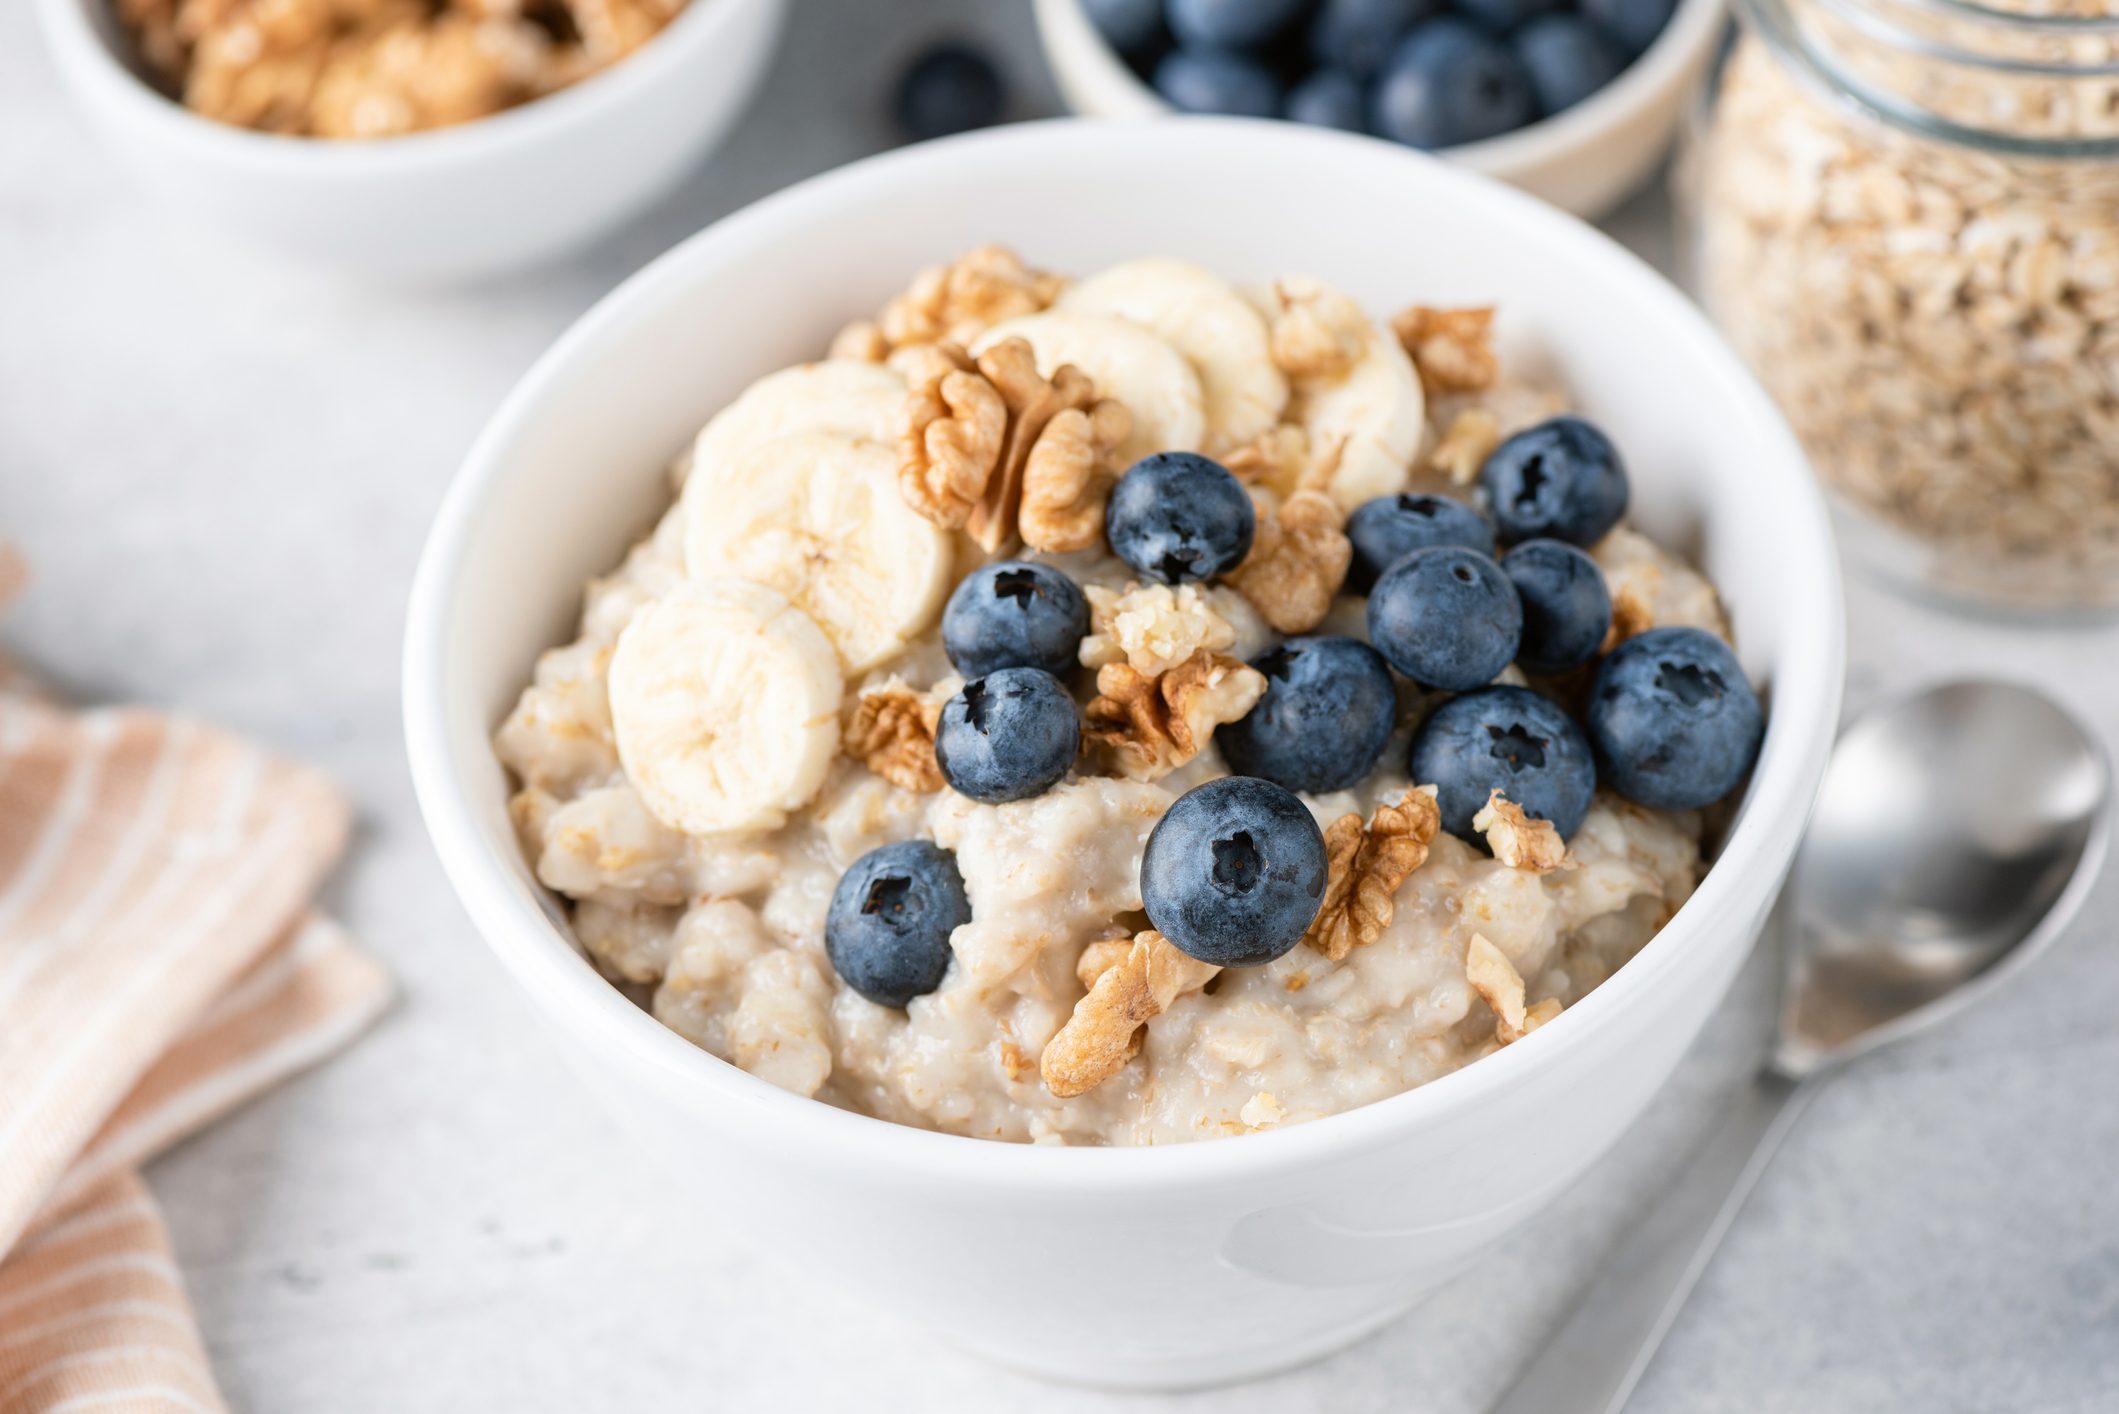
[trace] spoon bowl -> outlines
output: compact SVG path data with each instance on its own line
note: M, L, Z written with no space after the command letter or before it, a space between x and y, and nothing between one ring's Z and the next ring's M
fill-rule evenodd
M1755 1083L1734 1098L1720 1127L1639 1226L1490 1414L1618 1414L1778 1144L1839 1063L1961 1011L2032 959L2063 931L2092 885L2106 854L2111 771L2099 746L2066 712L2032 689L2002 682L1964 681L1934 687L1872 712L1839 738L1779 913L1788 934L1786 1000L1777 1048Z
M1913 1031L1957 1010L2043 948L2063 928L2098 871L2082 866L2104 854L2109 768L2097 744L2071 716L2038 692L2003 681L1960 681L1933 688L1870 714L1841 736L1791 878L1789 976L1776 1069L1797 1077Z

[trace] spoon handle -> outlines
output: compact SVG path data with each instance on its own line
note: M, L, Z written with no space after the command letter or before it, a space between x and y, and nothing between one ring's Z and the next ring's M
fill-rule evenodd
M1644 1220L1627 1234L1566 1319L1492 1409L1492 1414L1614 1414L1624 1405L1759 1176L1817 1087L1768 1072L1734 1101L1728 1117Z

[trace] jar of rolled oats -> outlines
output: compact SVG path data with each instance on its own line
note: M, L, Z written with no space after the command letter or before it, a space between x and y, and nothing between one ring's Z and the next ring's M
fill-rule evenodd
M2119 609L2119 0L1737 0L1746 29L1701 107L1682 170L1699 289L1710 310L1789 416L1835 500L1843 542L1854 559L1960 602L2041 612Z

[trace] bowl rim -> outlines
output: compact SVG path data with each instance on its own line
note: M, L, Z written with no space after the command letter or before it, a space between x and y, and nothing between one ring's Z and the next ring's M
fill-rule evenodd
M1809 815L1837 726L1844 665L1843 590L1823 499L1786 421L1688 298L1610 237L1532 198L1430 156L1351 135L1261 119L1188 118L1126 121L1056 120L986 130L870 157L782 190L703 229L629 278L573 324L515 385L476 440L443 499L419 563L409 602L402 672L405 739L417 798L443 867L478 931L554 1024L719 1108L776 1127L773 1144L842 1165L852 1145L869 1161L934 1182L976 1181L1008 1194L1205 1190L1282 1175L1377 1148L1453 1117L1568 1060L1600 1028L1622 1025L1624 1009L1709 929L1728 924L1746 889L1778 887ZM1640 952L1575 1006L1525 1040L1403 1093L1314 1121L1222 1141L1127 1148L1013 1144L934 1132L854 1113L777 1089L670 1032L592 970L516 875L521 859L514 842L489 840L452 764L443 654L455 583L489 488L504 478L519 429L550 390L624 342L633 324L715 262L888 194L907 177L1128 147L1182 170L1188 145L1236 144L1249 162L1295 159L1323 144L1370 163L1406 164L1455 205L1588 249L1690 349L1691 360L1743 416L1744 431L1784 479L1793 521L1808 528L1792 554L1782 610L1792 625L1775 668L1768 731L1736 825L1694 895Z
M1684 79L1717 37L1725 12L1725 0L1679 0L1670 18L1648 48L1625 64L1617 76L1587 99L1507 133L1477 141L1432 150L1433 155L1489 173L1502 174L1545 163L1561 152L1593 148L1655 104L1660 96ZM1063 10L1093 44L1089 50L1104 82L1122 84L1162 115L1177 116L1177 111L1120 57L1089 19L1078 0L1034 0L1041 15ZM1039 33L1049 63L1057 70L1062 63L1043 24ZM1371 134L1372 141L1393 142Z
M75 88L134 125L152 127L197 158L245 166L266 177L314 178L419 172L456 163L478 162L502 150L535 146L561 130L592 124L601 114L627 103L637 90L681 77L694 53L716 42L739 10L757 0L692 0L655 36L615 62L555 92L484 117L449 126L371 139L330 139L264 132L221 122L194 112L154 87L113 49L91 18L92 9L109 7L109 0L40 0L44 32L61 69Z

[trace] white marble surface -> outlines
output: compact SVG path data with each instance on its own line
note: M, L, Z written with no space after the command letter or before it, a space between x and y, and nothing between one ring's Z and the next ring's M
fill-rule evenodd
M984 28L1005 48L1029 113L1050 102L1019 7L800 0L774 81L735 142L675 199L569 265L488 288L417 296L358 291L263 266L147 208L62 102L22 4L0 6L0 531L26 548L38 577L8 640L78 696L168 703L227 722L331 769L356 795L365 825L330 900L402 978L402 1005L357 1049L187 1144L152 1169L220 1375L237 1407L261 1411L904 1408L1105 1411L1476 1410L1495 1394L1628 1219L1649 1203L1758 1051L1768 986L1754 964L1667 1096L1575 1194L1458 1286L1339 1358L1259 1384L1180 1397L1120 1397L1043 1386L969 1362L835 1296L825 1274L782 1270L643 1170L569 1077L469 928L428 852L400 756L395 658L406 585L427 521L458 456L510 381L567 322L637 265L718 213L880 144L884 77L907 48L940 28ZM2118 896L2106 886L2055 954L1983 1013L1853 1070L1813 1109L1767 1177L1640 1393L1639 1411L2100 1409L2119 1399L2119 1030ZM1959 670L2011 673L2046 682L2108 734L2119 719L2119 635L1953 623L1856 586L1852 700ZM1664 202L1651 195L1620 217L1621 237L1664 259Z

